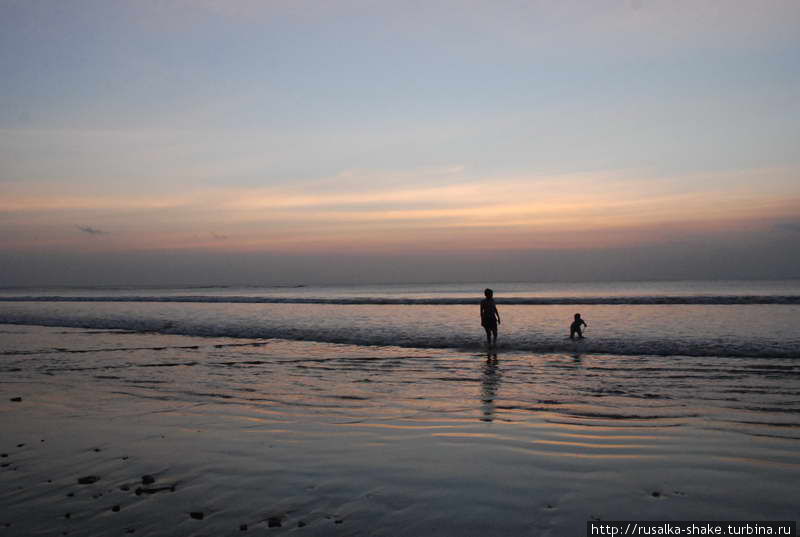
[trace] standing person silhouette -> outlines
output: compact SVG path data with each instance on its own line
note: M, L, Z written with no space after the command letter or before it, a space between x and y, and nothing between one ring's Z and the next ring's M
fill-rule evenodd
M496 342L498 329L498 325L501 321L496 305L493 298L493 291L488 288L484 290L485 297L480 304L480 308L481 324L486 332L487 342L487 346L496 346Z
M570 339L575 339L575 335L577 334L578 339L584 339L582 332L581 326L587 326L587 324L581 317L580 313L576 313L574 316L574 320L570 326Z

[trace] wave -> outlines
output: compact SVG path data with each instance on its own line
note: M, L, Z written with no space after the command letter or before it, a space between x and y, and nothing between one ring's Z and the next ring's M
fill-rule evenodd
M53 315L0 315L0 324L52 326L78 328L93 330L97 329L203 337L260 340L279 339L362 346L449 349L460 352L484 352L483 338L450 330L423 332L387 327L381 330L367 329L356 330L351 327L289 326L265 326L263 322L235 322L231 323L193 320L171 320L117 316L113 318ZM800 358L797 340L748 340L712 341L691 339L645 338L630 337L622 338L592 338L576 341L563 337L536 335L504 335L497 349L504 352L528 352L540 354L597 354L631 356L751 357L768 358ZM800 374L793 367L791 372L781 374ZM15 350L1 354L18 354Z
M122 302L193 303L292 304L368 305L476 305L480 300L475 298L438 298L374 297L274 297L252 296L209 296L186 295L182 296L0 296L0 302ZM800 295L712 295L708 296L634 296L584 297L523 297L499 298L495 301L501 305L782 305L800 305Z

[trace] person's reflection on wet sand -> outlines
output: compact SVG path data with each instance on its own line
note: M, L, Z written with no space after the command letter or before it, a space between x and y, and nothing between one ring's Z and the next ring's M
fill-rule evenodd
M482 413L480 420L486 422L493 422L495 413L495 400L500 382L500 374L498 370L498 363L497 354L490 351L487 355L487 359L483 367L481 378L481 391Z

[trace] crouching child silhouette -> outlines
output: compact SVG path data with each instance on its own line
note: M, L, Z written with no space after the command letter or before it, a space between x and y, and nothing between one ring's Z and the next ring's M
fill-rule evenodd
M485 297L480 304L480 308L481 324L486 332L487 342L487 346L496 346L497 333L500 322L500 317L493 298L493 291L487 288L484 292Z
M582 326L588 326L586 322L582 319L580 313L576 313L574 316L574 320L570 326L570 339L575 339L575 335L577 334L578 339L582 339L585 337L582 334Z

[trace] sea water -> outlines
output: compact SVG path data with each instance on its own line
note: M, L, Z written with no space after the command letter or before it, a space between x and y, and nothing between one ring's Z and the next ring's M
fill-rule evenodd
M253 287L86 288L0 289L0 323L126 330L191 336L280 339L372 346L473 350L481 348L485 339L480 325L478 307L484 287L493 287L501 318L498 348L505 351L595 353L623 355L767 357L800 357L800 280L783 281L659 282L430 284L343 286ZM589 323L582 341L568 339L569 325L577 311Z
M0 295L0 420L11 465L0 471L0 506L26 534L59 534L78 518L89 536L133 528L145 535L174 535L176 529L162 520L181 521L198 505L214 512L201 526L205 534L231 534L241 522L265 526L264 513L287 512L285 526L308 522L315 535L345 535L366 528L380 535L505 534L579 535L589 519L795 520L800 438L800 339L796 325L800 308L800 281L776 282L653 282L585 284L455 284L319 287L5 289ZM484 287L494 288L502 320L498 349L487 351L478 308ZM117 488L157 469L160 482L178 483L177 492L147 499ZM74 491L76 476L96 474L103 476L103 497ZM568 339L569 324L577 311L589 322L583 342ZM113 501L125 504L120 514L107 515Z

